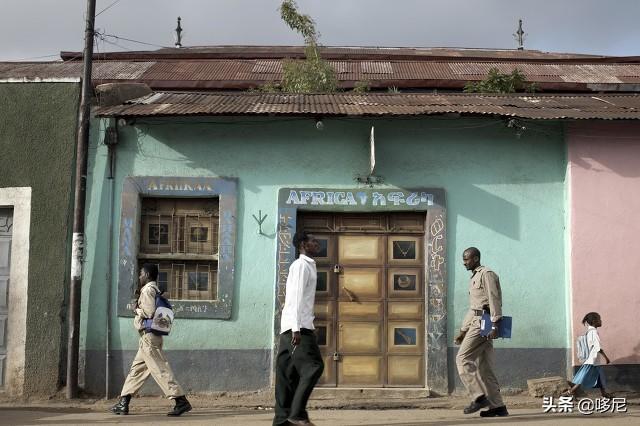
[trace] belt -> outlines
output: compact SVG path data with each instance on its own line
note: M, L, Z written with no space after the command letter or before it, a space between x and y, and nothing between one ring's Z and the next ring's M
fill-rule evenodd
M481 316L486 312L483 310L471 309L471 310L474 314L474 316Z
M314 331L309 329L303 328L300 329L300 334L303 335L314 335ZM288 330L282 333L283 334L290 334L292 333L291 329Z

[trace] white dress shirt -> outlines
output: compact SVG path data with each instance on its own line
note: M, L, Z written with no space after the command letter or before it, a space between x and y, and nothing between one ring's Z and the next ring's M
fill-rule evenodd
M598 365L603 364L602 358L599 352L601 349L600 341L598 333L595 327L589 325L587 328L587 344L590 350L589 355L583 364Z
M296 332L303 328L313 330L315 293L317 281L317 273L315 261L311 258L301 253L298 259L291 264L286 284L285 302L281 318L281 333L289 330Z

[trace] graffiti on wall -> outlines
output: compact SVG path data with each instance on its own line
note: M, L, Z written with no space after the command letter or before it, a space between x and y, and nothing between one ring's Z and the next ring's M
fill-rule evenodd
M427 347L428 356L427 373L431 387L446 392L448 388L448 380L443 371L447 371L447 337L446 330L447 312L446 301L447 291L445 283L446 273L446 228L444 210L436 209L428 213L428 230L427 234L428 244L427 266L429 279L428 284Z
M294 252L292 245L293 232L292 223L293 218L291 214L283 209L279 214L278 227L278 257L277 261L278 265L278 273L277 296L278 305L277 308L279 314L284 305L286 284L289 267L293 260Z

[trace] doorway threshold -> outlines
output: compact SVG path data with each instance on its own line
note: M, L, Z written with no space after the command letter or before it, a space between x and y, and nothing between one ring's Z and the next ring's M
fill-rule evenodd
M311 395L311 399L318 400L345 399L345 400L364 399L418 399L429 398L431 395L430 389L425 388L343 388L316 387Z

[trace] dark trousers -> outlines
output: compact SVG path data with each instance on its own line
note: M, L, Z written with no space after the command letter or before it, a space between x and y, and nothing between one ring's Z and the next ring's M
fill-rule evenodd
M279 425L286 424L288 418L297 419L308 419L306 405L315 385L321 376L324 368L324 364L321 355L315 336L312 331L304 329L301 332L301 342L295 349L291 343L292 335L290 331L281 334L279 340L278 354L276 360L275 407L275 415L273 425Z

